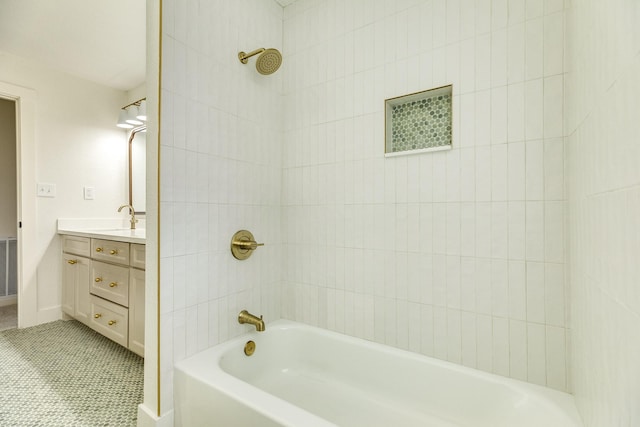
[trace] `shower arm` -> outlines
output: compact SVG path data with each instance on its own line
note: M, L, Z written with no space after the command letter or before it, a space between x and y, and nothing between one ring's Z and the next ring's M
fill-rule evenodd
M260 48L248 53L242 52L242 51L238 53L238 57L240 61L244 64L247 64L249 58L265 51L265 48Z

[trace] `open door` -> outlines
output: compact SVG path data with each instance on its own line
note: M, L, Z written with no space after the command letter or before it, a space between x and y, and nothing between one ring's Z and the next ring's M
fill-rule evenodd
M35 158L35 91L0 81L0 98L11 100L15 101L16 114L17 208L17 274L18 328L37 325L37 269L38 257L36 240L37 236L36 223L36 199L35 195L36 181Z
M16 326L17 314L15 310L17 299L17 196L16 115L16 106L14 100L0 98L0 314L0 330L5 330Z

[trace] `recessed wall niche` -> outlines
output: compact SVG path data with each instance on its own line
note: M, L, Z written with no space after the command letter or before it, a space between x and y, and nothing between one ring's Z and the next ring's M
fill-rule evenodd
M416 93L393 98L385 100L386 117L385 122L386 137L385 142L385 157L452 149L452 86L450 85Z

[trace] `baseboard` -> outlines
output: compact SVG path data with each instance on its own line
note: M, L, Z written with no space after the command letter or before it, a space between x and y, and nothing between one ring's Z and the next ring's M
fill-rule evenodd
M38 310L37 315L37 324L41 324L48 323L61 319L62 312L59 306L58 307L54 307Z
M154 413L156 411L152 411L145 405L141 403L138 407L138 414L137 427L173 427L174 422L173 414L173 410L166 413L161 417L157 417Z
M6 296L0 297L0 307L5 306L17 304L17 297L16 295L12 295L10 296Z

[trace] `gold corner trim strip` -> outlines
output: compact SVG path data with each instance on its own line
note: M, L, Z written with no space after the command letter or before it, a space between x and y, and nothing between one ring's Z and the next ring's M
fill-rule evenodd
M157 214L156 225L156 263L157 303L156 309L157 335L157 364L156 368L157 380L157 416L161 417L161 348L160 344L161 334L161 322L160 315L161 311L160 300L161 285L160 280L160 217L161 213L160 208L160 181L161 177L160 168L160 161L161 151L160 142L161 120L160 122L162 104L161 100L162 72L162 45L163 23L163 0L158 0L158 5L159 9L158 16L159 21L158 30L158 58L157 111L157 132L156 136L157 152L157 179L156 210Z

